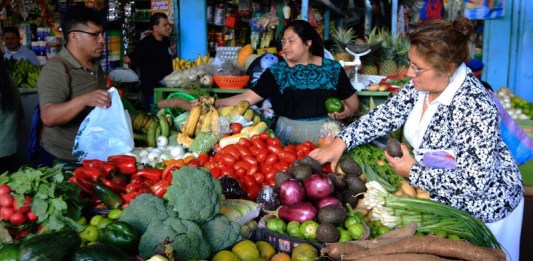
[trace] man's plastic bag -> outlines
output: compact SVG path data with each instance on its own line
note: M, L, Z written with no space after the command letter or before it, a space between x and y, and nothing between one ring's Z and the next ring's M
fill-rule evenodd
M110 108L105 108L95 107L84 120L81 124L75 139L73 150L73 154L78 160L91 159L107 160L107 156L127 153L134 148L134 142L130 116L124 108L117 90L112 87L109 91L112 100Z
M491 91L489 91L490 94L495 103L498 108L501 118L501 135L503 140L506 144L515 159L520 166L533 158L533 142L525 132L520 128L503 107L503 106L495 93Z

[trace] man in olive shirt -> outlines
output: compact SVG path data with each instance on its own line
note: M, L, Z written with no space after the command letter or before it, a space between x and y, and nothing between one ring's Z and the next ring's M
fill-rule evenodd
M58 58L48 61L42 68L38 81L38 90L42 121L45 127L41 143L41 148L39 156L39 164L45 166L52 166L54 159L69 160L76 160L72 153L75 136L82 121L95 106L106 108L110 106L111 98L106 89L104 73L98 61L104 49L104 38L102 28L103 18L102 14L82 6L76 6L67 10L61 23L61 27L66 44L59 53Z

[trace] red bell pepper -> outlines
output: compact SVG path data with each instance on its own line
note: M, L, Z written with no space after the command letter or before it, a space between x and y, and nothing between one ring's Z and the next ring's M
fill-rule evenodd
M148 180L154 181L158 181L161 179L162 171L163 170L152 168L147 168L138 170L137 171L132 177L141 177Z
M126 185L125 190L126 193L137 192L145 193L150 191L149 190L144 183L130 183Z
M170 181L163 179L162 179L151 186L150 188L153 194L161 198L167 191L168 186L170 185Z
M99 169L91 167L79 167L74 170L74 176L76 176L81 173L86 175L92 179L93 183L99 179L102 175L102 171Z
M136 161L135 157L127 155L113 155L108 157L108 161L112 163L118 170L120 173L128 175L134 174L137 170L136 165Z
M172 181L172 172L175 170L177 170L182 166L180 165L173 164L166 167L165 168L162 173L161 179L165 180Z
M124 205L123 206L127 204L127 205L136 197L142 193L138 191L132 191L132 192L121 194L121 198L122 197L124 201Z
M120 193L120 192L124 192L125 190L124 186L122 186L111 179L102 179L101 182L108 187L114 191Z
M85 167L89 167L98 169L102 172L104 176L107 176L113 173L116 169L116 167L112 164L104 161L98 160L94 159L96 160L84 160L82 161L82 165Z
M92 196L94 195L94 181L90 176L83 172L79 172L69 178L69 182L75 185L81 189L84 192Z

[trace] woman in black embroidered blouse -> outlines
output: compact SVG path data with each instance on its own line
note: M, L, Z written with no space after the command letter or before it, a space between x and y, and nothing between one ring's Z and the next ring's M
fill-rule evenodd
M386 154L386 158L399 175L406 177L413 186L429 191L431 199L447 204L467 212L484 221L513 260L518 260L523 204L523 189L521 175L517 165L501 136L499 112L488 92L463 62L469 57L468 41L473 28L470 21L463 17L453 22L433 20L422 23L409 35L410 45L409 53L410 63L408 74L412 79L399 93L352 124L337 136L329 145L311 152L310 155L321 163L330 162L335 166L343 152L382 136L404 126L404 136L413 148L413 157L402 143L403 158L393 158ZM432 162L428 160L429 156L441 154L453 159L449 164L443 165L442 161Z
M321 38L308 22L301 20L296 20L285 29L282 41L284 60L271 66L263 72L252 88L239 95L217 100L216 107L235 105L242 100L248 100L252 105L270 98L275 115L278 117L275 131L278 138L284 143L298 143L308 140L317 143L319 136L320 128L328 117L324 104L329 97L336 97L342 99L345 109L341 112L328 115L339 120L351 118L358 109L359 101L349 79L341 66L338 62L324 58L324 48Z

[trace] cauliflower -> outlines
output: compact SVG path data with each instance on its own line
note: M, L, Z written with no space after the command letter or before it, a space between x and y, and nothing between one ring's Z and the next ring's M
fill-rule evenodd
M167 201L170 207L177 212L178 218L195 222L200 225L212 219L220 211L220 199L222 195L222 189L219 181L211 176L210 171L204 168L187 167L183 167L178 170L173 172L173 177L172 184L168 186L166 194L163 196Z
M170 217L176 217L177 213L167 208L165 201L151 193L144 193L134 198L126 208L121 213L119 220L128 223L134 227L137 232L141 235L145 232L149 224L153 222L161 222Z
M223 215L219 214L210 221L202 225L201 228L204 236L207 240L210 245L213 252L217 252L230 246L243 239L240 233L240 227L239 223L233 221Z
M145 233L141 236L139 246L139 255L145 259L157 254L161 254L165 253L165 245L169 245L175 251L175 255L179 258L176 260L198 260L207 259L211 253L210 245L203 236L200 228L195 222L173 218L169 218L161 222L152 222L148 227Z

